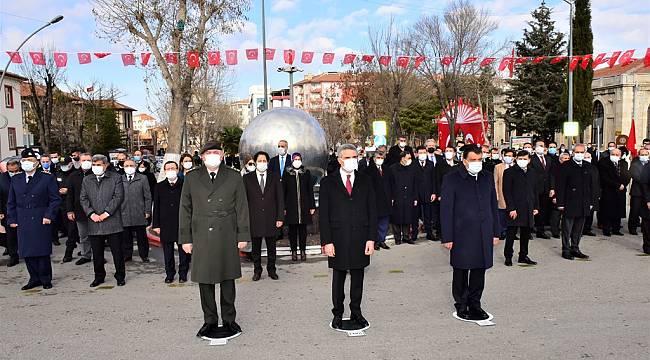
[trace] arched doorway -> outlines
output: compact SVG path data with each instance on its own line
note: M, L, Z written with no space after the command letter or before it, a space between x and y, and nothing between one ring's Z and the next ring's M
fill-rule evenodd
M594 119L592 125L592 143L603 144L603 137L604 131L603 127L604 123L604 108L602 104L599 100L595 100L592 111L592 118ZM597 126L600 125L600 127Z

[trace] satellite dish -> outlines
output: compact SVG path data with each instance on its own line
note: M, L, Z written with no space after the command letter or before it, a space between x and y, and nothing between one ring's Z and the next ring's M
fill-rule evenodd
M4 129L8 124L8 118L4 115L0 115L0 129Z

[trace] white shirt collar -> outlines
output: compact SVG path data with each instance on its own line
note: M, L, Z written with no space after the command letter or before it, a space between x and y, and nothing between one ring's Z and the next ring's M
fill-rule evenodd
M346 172L341 168L339 169L340 175L344 185L347 181L347 176L350 175L350 180L353 186L354 183L355 177L355 172L349 173L349 174Z

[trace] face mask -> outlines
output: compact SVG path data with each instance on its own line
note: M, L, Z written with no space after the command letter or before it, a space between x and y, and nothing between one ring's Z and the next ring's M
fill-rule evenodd
M528 162L530 161L526 160L517 160L517 164L520 168L524 169L528 166Z
M524 148L524 150L528 152L528 153L532 153L532 148Z
M406 146L406 142L404 141L400 141L399 143L399 147L404 148Z
M611 155L610 158L611 161L615 163L618 163L620 159L620 156L615 156Z
M435 148L427 148L427 152L430 154L433 154L435 152Z
M104 174L104 170L103 166L92 166L92 171L96 176L100 176Z
M539 155L543 155L544 153L544 147L540 146L538 146L535 148L535 152Z
M168 180L172 181L176 180L177 176L177 171L175 170L167 170L166 172L165 170L165 175Z
M136 162L139 162L141 160L141 156L133 156L133 160Z
M90 161L82 161L80 165L82 170L87 170L91 169L92 165L92 162Z
M616 149L614 148L616 147L608 147L608 149L610 152Z
M246 169L248 172L252 172L255 171L256 168L255 165L246 165Z
M206 166L210 167L215 168L219 166L221 162L221 156L217 154L207 154L204 161L206 165Z
M50 168L50 163L44 163L43 162L42 167L44 170L49 170Z
M193 162L189 162L189 161L187 162L183 162L182 165L185 170L188 170L192 168L193 166Z
M287 149L283 147L279 147L278 150L278 154L282 156L283 156L287 153Z
M513 157L509 156L504 156L503 161L507 164L511 164L513 161Z
M554 155L557 153L557 148L553 147L552 147L548 149L549 154Z
M404 163L404 166L408 167L409 166L412 164L412 160L410 159L408 160Z
M61 165L61 170L64 172L66 172L70 170L70 166L68 165Z
M16 175L18 173L14 172L8 172L9 176L12 177Z
M382 158L380 159L375 159L375 164L379 166L382 166L384 162L384 159Z
M260 162L256 164L256 166L257 170L261 172L265 172L266 171L268 167L268 163L264 162Z
M482 159L486 159L491 156L490 155L489 153L488 153L482 153Z
M302 161L300 160L295 160L292 162L292 166L297 169L299 169L302 165Z
M648 162L648 161L650 157L647 155L640 155L639 158L641 162Z
M24 160L25 161L21 161L21 168L26 172L31 172L33 169L34 171L34 163L30 161Z
M57 157L53 157L55 158L51 158L51 162L55 164L57 164L59 162L59 158Z
M356 159L354 158L350 158L352 159L346 159L343 161L343 165L342 167L345 172L350 173L354 172L358 167L358 163Z
M492 154L491 156L492 160L499 160L499 154Z
M80 161L80 157L76 156L78 157L73 157L73 161L75 162L79 162Z
M136 172L135 167L126 167L124 168L125 174L129 175L133 175Z
M579 162L583 161L584 159L584 153L575 153L574 155L574 159Z
M453 159L454 155L454 153L452 152L445 152L444 154L446 159L449 160Z
M144 173L146 170L147 169L143 167L139 167L138 170L140 173Z
M418 159L419 161L423 161L427 160L427 155L425 154L418 154Z
M587 162L591 163L592 159L593 158L584 158L583 160Z
M472 175L477 175L482 169L482 162L473 161L468 163L468 172Z
M73 161L73 165L75 169L79 169L81 167L81 163L77 160L78 161Z
M123 160L119 160L117 163L120 168L122 168L124 166L124 162Z

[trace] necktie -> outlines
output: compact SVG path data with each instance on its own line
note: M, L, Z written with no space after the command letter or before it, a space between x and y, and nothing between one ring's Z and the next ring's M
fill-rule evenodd
M620 176L620 168L618 163L616 163L616 172L617 176L621 177Z
M540 159L542 163L544 170L546 167L546 165L544 156L542 156L544 155L540 156Z
M128 177L128 181L131 182L131 181L133 177L134 176L130 175Z
M383 176L383 171L381 166L378 167L380 175L382 178Z
M33 176L27 176L27 183L31 182Z
M423 161L421 161L421 166L424 167L425 166L425 162Z
M214 172L210 172L211 182L213 183L216 176L216 173Z
M262 193L264 193L265 186L264 175L265 174L260 174L260 183L259 181L260 188Z
M285 165L285 161L283 156L280 156L280 174L282 177Z
M351 175L347 175L346 188L347 191L350 196L351 196L352 190Z

